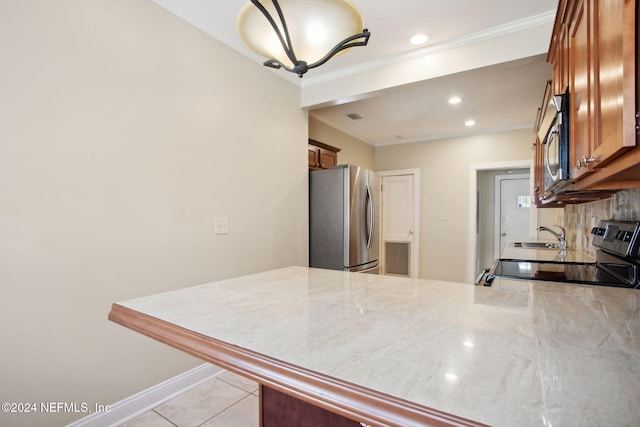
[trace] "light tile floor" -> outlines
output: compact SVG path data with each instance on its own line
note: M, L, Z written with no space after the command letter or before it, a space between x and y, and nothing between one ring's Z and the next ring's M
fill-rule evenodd
M143 414L123 424L122 427L238 427L257 427L259 423L258 414L259 405L258 400L258 383L226 371L221 374L196 386Z

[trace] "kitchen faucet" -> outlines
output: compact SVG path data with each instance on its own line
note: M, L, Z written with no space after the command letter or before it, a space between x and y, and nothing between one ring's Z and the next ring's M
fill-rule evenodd
M558 233L552 230L547 227L543 226L538 227L538 231L546 231L552 234L558 239L559 243L559 248L562 249L566 249L567 247L567 243L565 239L566 234L564 228L560 226L556 225L561 231L562 232Z

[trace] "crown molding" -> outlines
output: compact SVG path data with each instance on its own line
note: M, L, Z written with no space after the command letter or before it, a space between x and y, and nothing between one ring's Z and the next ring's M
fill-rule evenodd
M555 10L532 16L527 18L491 28L425 47L371 61L333 72L313 77L305 77L301 88L328 83L332 81L373 70L429 56L446 51L482 42L486 40L511 34L544 25L553 24L556 12Z
M287 81L303 89L310 86L325 84L342 78L436 54L445 51L477 43L493 38L507 35L543 25L554 24L556 10L543 13L505 24L425 47L389 56L332 72L313 76L305 76L303 80L290 73L283 73L279 70L269 70ZM221 32L193 14L177 6L175 1L168 0L152 0L152 1L179 18L202 31L256 63L262 64L264 58L247 48L244 44L226 36Z
M472 129L464 131L451 133L445 133L427 136L421 136L397 140L392 140L375 143L364 141L356 135L345 130L337 129L341 133L374 147L374 148L395 145L426 142L442 140L491 134L531 129L533 131L534 126L533 122L528 122L507 126L482 129ZM335 129L333 124L332 124L324 118L311 115L313 119Z
M526 129L533 129L533 123L525 123L508 126L473 130L445 134L441 134L421 137L410 138L399 140L394 140L371 144L376 148L385 146L406 144L413 143L417 143L433 141L475 136L499 133L515 131Z

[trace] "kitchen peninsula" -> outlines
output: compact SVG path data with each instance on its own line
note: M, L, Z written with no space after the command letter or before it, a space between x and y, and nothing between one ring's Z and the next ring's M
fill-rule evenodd
M260 383L263 398L273 392L341 416L352 425L475 425L514 426L637 425L640 415L637 398L640 394L640 290L497 279L491 287L430 280L420 280L299 267L290 267L116 303L109 316L111 320ZM261 403L261 421L268 426L268 404Z

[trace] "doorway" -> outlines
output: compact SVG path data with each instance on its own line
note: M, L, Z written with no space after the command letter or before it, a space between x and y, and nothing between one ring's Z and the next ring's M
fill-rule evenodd
M419 273L418 255L419 251L419 170L415 169L406 170L384 171L379 172L381 185L381 270L382 274L417 278Z
M508 242L519 241L527 241L529 234L529 228L531 203L530 182L530 177L528 172L526 173L512 174L501 174L495 176L495 180L494 243L493 258L496 260Z
M529 188L523 195L532 195L533 191L531 183L533 161L527 160L522 161L500 162L470 165L470 198L468 251L468 282L473 283L483 269L492 267L496 257L496 252L500 247L500 242L496 243L496 234L500 234L500 227L496 225L496 211L500 204L499 199L496 195L496 177L500 175L524 175L529 177ZM537 210L533 207L528 209L524 208L521 212L528 211L529 219L524 232L526 237L535 236L535 230L537 226ZM510 241L514 237L507 237Z

